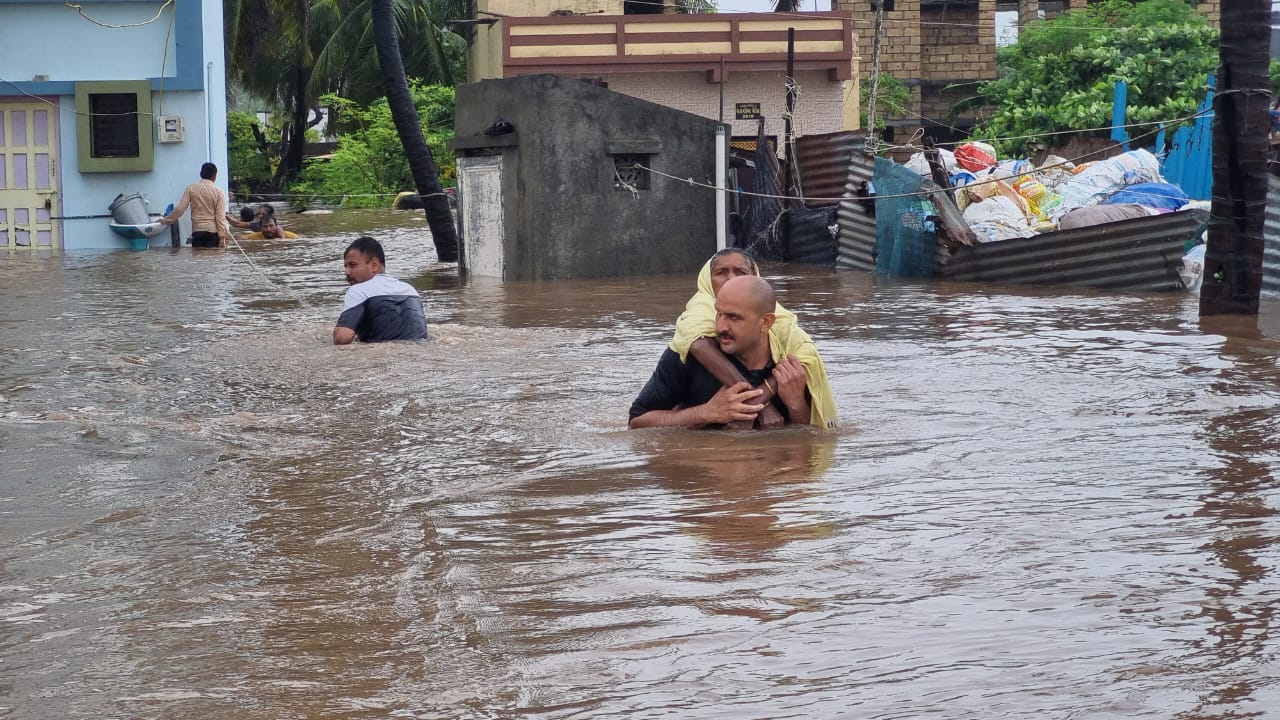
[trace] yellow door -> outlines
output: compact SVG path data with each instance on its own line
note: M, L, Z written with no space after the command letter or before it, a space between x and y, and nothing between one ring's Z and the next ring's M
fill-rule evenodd
M56 129L58 106L50 103L0 103L0 248L56 248L61 246L58 217L60 204L57 189Z

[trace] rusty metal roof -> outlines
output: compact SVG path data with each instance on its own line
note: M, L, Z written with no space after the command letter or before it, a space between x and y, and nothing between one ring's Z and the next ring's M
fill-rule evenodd
M874 156L865 153L862 146L856 146L846 155L847 165L843 170L842 197L837 211L838 243L836 266L841 269L854 269L875 272L876 219L862 207L862 202L856 196L871 180L874 174ZM856 136L866 138L860 131Z
M1208 211L1196 209L1112 223L981 244L971 248L961 247L952 252L939 248L933 261L934 275L951 279L1016 284L1057 284L1116 289L1151 290L1172 290L1183 289L1178 271L1187 247L1195 242L1208 225ZM876 220L864 211L856 199L841 200L837 216L839 230L837 268L876 271ZM1267 275L1275 292L1280 295L1280 201L1273 201L1268 206L1268 231L1271 250ZM875 159L858 152L846 172L846 197L873 176ZM1280 198L1280 189L1273 185L1273 197Z
M837 205L842 197L848 180L849 166L855 157L865 153L866 134L863 129L802 136L796 139L796 161L800 178L800 189L807 207L824 207Z
M1057 284L1116 289L1149 290L1178 290L1184 288L1179 273L1182 257L1207 226L1209 213L1199 208L1088 227L1046 233L1027 238L1018 238L959 248L950 257L941 252L934 269L949 279L1019 284Z

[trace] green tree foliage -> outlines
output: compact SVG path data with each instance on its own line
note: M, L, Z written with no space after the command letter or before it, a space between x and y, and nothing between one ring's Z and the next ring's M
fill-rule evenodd
M1029 140L1051 145L1067 136L1050 134L1083 131L1088 135L1109 137L1114 83L1124 80L1128 86L1127 124L1171 122L1194 114L1206 91L1207 79L1218 68L1218 32L1189 4L1180 0L1148 0L1131 4L1128 0L1105 0L1023 28L1016 44L997 50L998 78L979 87L980 100L993 109L992 118L979 126L973 136L990 141L1006 156L1025 154ZM1130 134L1136 138L1144 131L1132 128Z
M224 25L229 82L263 101L268 109L286 119L276 139L285 145L274 182L278 184L293 176L301 166L303 134L292 130L317 117L318 98L332 92L364 105L384 94L371 28L369 0L225 0ZM465 76L466 39L454 33L446 21L470 17L470 0L393 0L407 75L450 87Z
M892 75L881 72L877 78L876 110L875 128L883 128L887 117L900 115L907 109L911 99L910 89L900 80ZM864 79L860 84L860 112L861 126L865 128L871 127L867 117L867 111L871 94L871 85Z
M264 136L258 128L257 118L253 114L242 112L229 112L227 116L228 128L228 145L229 183L233 192L247 194L267 187L272 178L273 168L269 149L264 141Z
M338 147L330 159L309 161L294 192L313 196L321 203L339 203L346 207L389 207L391 200L398 192L415 190L414 180L386 99L382 98L365 107L335 96L325 96L322 101L338 109L344 118L345 131L341 134ZM453 88L413 82L411 92L427 143L439 168L441 184L451 188L455 183L456 163L444 144L453 134L455 97Z

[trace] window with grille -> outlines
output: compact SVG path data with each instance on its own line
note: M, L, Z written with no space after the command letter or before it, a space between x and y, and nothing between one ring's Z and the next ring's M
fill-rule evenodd
M613 158L615 171L614 186L616 190L649 190L651 186L648 168L650 164L649 156L645 155L625 154L614 154Z
M151 89L149 81L99 81L76 83L76 131L78 168L81 173L104 172L150 172L153 168L153 123Z
M89 95L90 113L90 156L94 158L136 158L139 154L137 95L132 93L94 93Z

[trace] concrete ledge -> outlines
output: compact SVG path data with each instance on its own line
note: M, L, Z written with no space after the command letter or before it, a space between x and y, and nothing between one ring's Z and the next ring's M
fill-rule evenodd
M493 136L488 135L456 136L447 142L447 147L454 151L462 151L492 148L515 147L519 145L519 136L516 132Z

